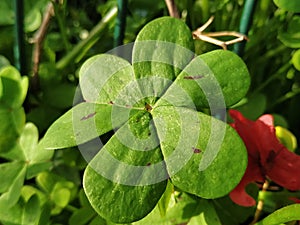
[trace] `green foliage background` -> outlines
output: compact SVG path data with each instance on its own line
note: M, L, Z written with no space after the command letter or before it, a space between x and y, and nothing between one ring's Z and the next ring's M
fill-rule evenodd
M13 0L1 0L0 5L0 164L0 223L4 225L21 224L84 224L97 225L114 223L99 216L88 201L82 188L82 180L83 172L87 165L76 147L53 151L47 151L38 144L39 138L43 136L52 123L72 107L73 99L79 80L79 69L85 60L96 54L104 53L113 48L113 36L116 13L106 17L117 4L115 0L62 1L62 4L54 2L55 15L51 21L43 43L41 60L39 70L39 87L33 87L30 78L32 74L32 56L33 46L30 41L42 23L43 14L48 4L48 0L25 0L25 55L20 56L26 66L24 75L12 66L17 64L14 57L15 41L14 27L15 17ZM240 102L233 106L250 119L256 119L264 113L272 113L275 118L275 123L292 131L299 142L300 132L300 122L299 113L300 107L299 88L300 54L300 9L298 1L262 0L257 2L243 59L249 70L251 78L251 87L247 94ZM254 214L255 208L245 208L234 205L227 196L212 200L206 200L184 192L168 183L163 196L153 211L141 221L131 223L136 225L151 224L249 224ZM205 23L212 14L216 19L206 31L238 30L244 4L244 0L178 0L176 2L184 22L193 30ZM169 15L163 0L129 0L126 32L124 43L134 42L138 33L144 25L156 18ZM281 208L293 202L286 197L290 195L286 190L278 193L270 193L263 197L265 201L263 216L271 215L258 224L277 224L299 219L299 209L298 205ZM195 39L195 50L197 54L207 53L219 47ZM249 185L249 192L255 197L258 192L257 187ZM292 196L299 197L300 193L296 192Z

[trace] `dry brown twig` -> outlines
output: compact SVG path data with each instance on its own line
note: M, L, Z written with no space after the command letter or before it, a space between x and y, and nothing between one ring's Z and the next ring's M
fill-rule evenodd
M210 32L208 32L204 33L204 30L213 22L214 18L212 15L206 23L192 33L194 38L194 39L198 39L207 42L217 45L221 47L225 50L227 50L227 46L232 44L240 42L246 40L248 40L247 36L244 35L240 33L232 31ZM213 37L221 37L228 36L235 37L237 38L227 41L222 41L215 38Z
M180 18L179 13L174 0L165 0L165 2L167 6L170 16L176 18Z
M51 19L54 15L54 7L52 2L49 2L46 8L44 13L42 22L40 27L35 34L29 41L32 44L34 44L32 57L33 65L32 72L33 72L31 80L31 87L34 91L38 91L39 87L39 79L38 74L40 59L41 58L42 44L45 38L49 24Z

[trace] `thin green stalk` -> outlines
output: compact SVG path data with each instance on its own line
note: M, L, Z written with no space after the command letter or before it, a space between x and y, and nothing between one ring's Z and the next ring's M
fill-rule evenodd
M75 61L77 62L81 59L82 55L88 51L91 47L91 46L95 44L99 38L101 33L102 33L107 26L109 22L110 22L116 17L117 13L117 7L113 7L102 19L91 31L88 37L77 44L67 55L57 62L56 67L59 71L65 68L71 63Z
M247 35L249 30L252 23L255 6L257 2L256 0L246 0L243 11L242 16L240 22L239 32L245 35ZM241 56L243 55L244 50L246 43L245 41L241 42L240 42L234 45L234 52Z
M266 58L268 59L274 57L274 56L279 55L286 50L287 50L287 47L284 45L279 45L277 48L268 50L264 56L261 58Z
M292 98L299 94L300 94L300 88L299 88L295 90L293 90L287 93L278 99L273 103L272 103L270 107L273 107L279 104Z
M79 209L71 205L68 205L65 207L68 211L73 212L74 212L78 210Z
M14 50L15 66L23 76L26 72L25 54L25 50L24 31L24 4L23 0L14 0L14 6L16 22L15 23L15 43Z
M261 57L255 61L256 65L258 65L266 63L271 60L272 60L271 58L281 54L288 49L287 48L287 47L283 45L278 45L280 46L275 47L277 48L271 49L265 52L265 54L261 55ZM245 59L249 58L249 56L245 56ZM251 51L250 48L247 50ZM257 54L259 54L258 52Z
M57 3L53 2L55 17L57 20L58 24L62 39L64 45L66 50L69 51L71 48L71 46L68 40L68 39L64 23L64 21L61 15L59 7L62 7L59 4L61 3Z
M127 0L118 0L118 14L115 27L114 34L114 47L116 47L122 45L125 35L126 22L127 8Z
M285 65L280 68L277 72L278 73L275 73L271 76L265 81L256 88L252 93L252 95L253 95L259 92L264 88L272 81L282 74L289 69L290 65L291 67L290 63L286 63Z

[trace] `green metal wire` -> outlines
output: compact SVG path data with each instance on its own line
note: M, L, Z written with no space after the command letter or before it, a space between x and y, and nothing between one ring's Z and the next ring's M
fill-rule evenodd
M23 0L14 0L15 21L14 31L15 35L14 55L15 61L15 66L23 76L26 72L25 52L24 30L24 4Z
M127 10L127 6L128 0L119 0L117 1L118 5L118 13L115 27L114 34L114 47L116 47L122 45L123 43L124 38L125 34L126 22Z
M252 23L253 17L254 12L257 1L258 0L246 0L243 10L242 16L240 21L239 32L245 35L247 35ZM246 41L245 41L235 44L234 48L234 52L241 56L243 55L246 43Z

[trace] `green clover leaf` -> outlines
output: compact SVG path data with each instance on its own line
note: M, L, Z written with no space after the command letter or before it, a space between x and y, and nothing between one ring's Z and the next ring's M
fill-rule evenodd
M2 124L0 128L0 153L4 153L9 151L17 142L18 138L20 135L25 124L25 113L22 105L25 99L27 93L28 85L28 77L21 77L21 76L17 69L11 66L3 66L0 71L0 123Z
M139 33L132 49L132 65L126 60L111 54L104 54L95 56L86 61L80 71L80 88L85 101L75 106L56 121L48 130L40 143L40 148L57 149L78 145L80 151L89 164L85 171L83 182L85 192L93 208L103 217L116 223L126 223L139 220L147 215L154 208L166 189L168 179L181 190L208 199L221 197L229 193L241 180L247 164L247 156L244 144L234 130L224 122L204 113L203 110L210 110L211 114L222 117L225 115L225 108L238 102L246 93L249 87L250 79L246 66L240 58L229 51L217 50L196 57L193 52L193 42L190 29L181 21L167 16L148 23ZM98 137L111 131L110 138L104 145Z

